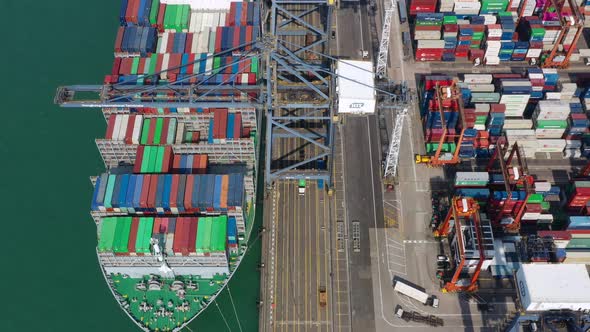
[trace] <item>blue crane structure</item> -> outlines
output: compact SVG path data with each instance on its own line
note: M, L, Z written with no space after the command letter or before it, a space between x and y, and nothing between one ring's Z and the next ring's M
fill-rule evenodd
M256 85L233 84L236 73L220 83L208 81L214 70L205 71L205 78L194 83L195 74L182 77L176 81L149 85L136 85L137 81L151 75L140 75L114 84L61 86L57 90L54 102L62 107L77 108L255 108L259 116L264 113L266 120L265 179L268 187L277 179L313 179L324 180L331 188L334 147L334 133L336 82L338 75L334 73L337 59L330 55L330 32L332 28L332 16L335 4L333 0L273 0L258 2L263 16L257 40L208 56L183 65L152 74L156 75L203 61L215 56L232 55L233 51L251 45L251 50L242 54L233 62L214 69L219 71L254 57L262 59L265 73ZM280 140L298 138L299 146L281 156L276 155ZM291 156L298 153L301 157L296 160L285 160L285 156ZM384 90L375 89L389 96L396 96ZM344 79L360 83L340 75ZM305 150L306 145L314 148Z

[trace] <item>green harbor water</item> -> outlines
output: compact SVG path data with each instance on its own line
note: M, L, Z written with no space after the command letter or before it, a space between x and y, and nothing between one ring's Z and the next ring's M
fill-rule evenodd
M105 170L93 140L104 135L106 124L99 110L60 109L52 103L56 86L68 84L101 84L104 75L109 73L113 58L113 45L117 26L120 1L30 0L1 0L0 4L3 32L1 93L3 102L0 109L4 117L0 131L1 170L0 183L0 205L2 209L0 235L3 260L0 276L3 303L0 307L0 331L86 331L135 331L139 330L120 309L100 273L95 252L96 230L89 213L92 190L89 177ZM217 300L219 310L214 303L189 326L191 331L258 331L258 312L255 304L259 291L259 277L257 267L260 255L260 240L255 239L258 225L254 225L251 248L230 284L231 299L226 289Z

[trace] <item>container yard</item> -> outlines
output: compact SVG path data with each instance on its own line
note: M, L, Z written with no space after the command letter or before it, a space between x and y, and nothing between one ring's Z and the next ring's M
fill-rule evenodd
M143 331L179 331L213 301L237 269L246 250L254 220L259 144L260 116L254 107L216 107L216 102L232 99L257 98L259 92L255 88L244 92L232 89L233 85L244 86L259 84L259 59L252 51L252 44L260 34L260 5L254 2L185 0L122 0L118 19L120 24L115 37L112 71L103 78L112 91L126 89L146 101L155 98L170 99L156 106L102 107L107 126L105 136L95 141L107 171L92 179L94 189L91 205L91 214L97 226L97 255L106 280L120 306ZM145 91L172 86L205 85L230 87L204 93L199 97L211 103L211 107L179 107L173 94ZM123 96L117 100L124 102L129 97Z
M550 68L567 68L570 62L580 62L590 56L590 51L585 40L581 38L584 26L584 16L576 1L565 1L556 5L549 1L534 2L528 1L486 0L482 1L434 0L415 0L410 2L409 12L411 19L416 61L470 62L476 65L492 65L525 63Z

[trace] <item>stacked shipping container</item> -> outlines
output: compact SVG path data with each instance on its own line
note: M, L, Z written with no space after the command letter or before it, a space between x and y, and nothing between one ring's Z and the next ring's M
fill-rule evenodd
M536 153L556 152L562 153L564 158L575 158L587 153L584 147L588 146L588 118L584 110L585 90L572 83L559 83L556 70L550 69L538 69L530 68L526 75L516 74L465 74L460 83L466 127L459 153L461 158L486 157L490 155L499 137L505 135L510 144L518 142L527 157L534 158ZM447 99L444 89L452 82L453 78L448 76L425 76L424 87L424 95L421 112L425 130L426 152L432 154L436 150L443 132L434 86L438 82L441 87L441 99L445 108L444 114L447 133L451 135L459 133L462 129L459 124L459 106ZM449 140L444 143L442 151L453 153L457 147L454 141Z
M505 61L518 61L543 60L556 43L560 42L561 50L567 51L572 45L577 29L567 29L573 19L572 11L567 9L562 10L563 22L555 14L551 15L544 14L545 2L496 0L441 0L437 10L437 0L415 0L411 2L409 13L414 16L414 36L417 61L453 61L460 60L495 65ZM566 57L557 57L555 61L559 62L564 61ZM560 41L559 37L563 30L565 37Z

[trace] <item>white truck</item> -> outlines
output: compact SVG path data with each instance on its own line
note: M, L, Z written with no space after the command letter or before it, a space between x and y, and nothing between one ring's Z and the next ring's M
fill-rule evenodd
M417 288L410 285L399 280L394 280L394 291L398 292L409 297L414 299L425 305L429 305L437 309L439 305L439 299L434 295L430 296L426 293Z

